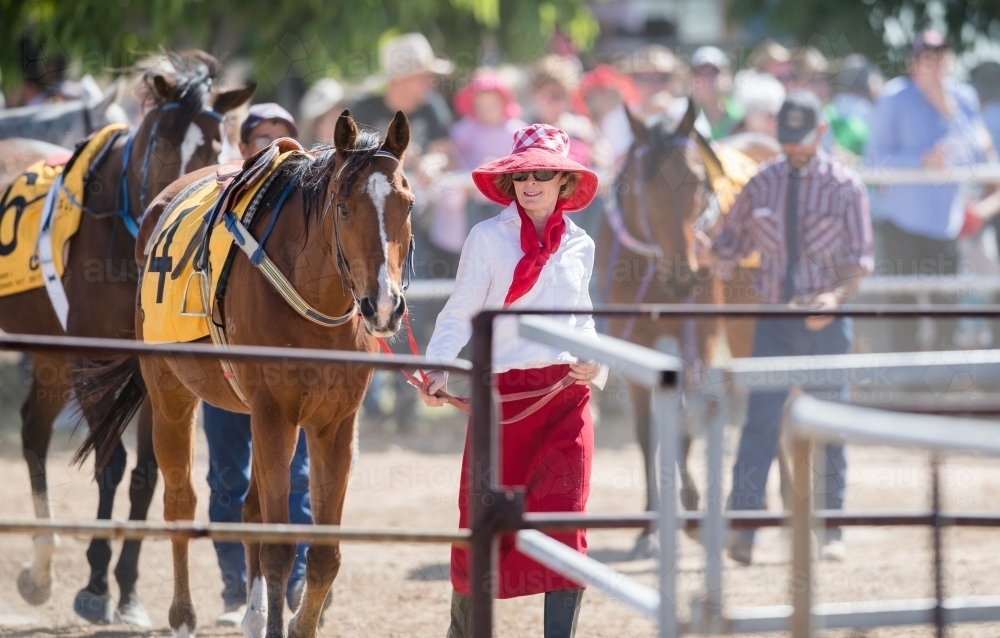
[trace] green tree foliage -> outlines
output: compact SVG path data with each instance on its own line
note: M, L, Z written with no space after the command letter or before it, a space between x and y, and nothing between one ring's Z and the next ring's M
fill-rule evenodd
M263 89L293 75L308 80L328 75L355 78L378 72L377 44L392 34L418 30L428 36L435 48L465 67L472 67L489 55L516 62L529 61L545 53L547 39L557 28L583 50L590 46L598 34L598 25L583 0L329 0L282 0L275 2L255 0L0 0L0 62L6 87L19 84L23 62L20 44L23 34L34 36L47 55L59 54L82 63L86 72L128 66L146 53L162 47L177 49L200 47L224 59L238 54L252 59Z
M736 24L742 24L762 17L771 30L789 35L800 43L817 45L826 55L839 57L853 52L862 53L879 62L888 71L898 70L903 57L900 51L886 44L887 30L912 31L944 24L950 38L959 50L971 46L976 39L985 35L995 39L1000 33L1000 0L732 0L729 9L729 19Z

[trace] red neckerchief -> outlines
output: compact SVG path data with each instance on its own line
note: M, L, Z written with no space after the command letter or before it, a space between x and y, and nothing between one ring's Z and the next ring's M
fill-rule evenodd
M520 235L521 247L524 255L515 267L513 279L503 305L508 306L532 289L541 274L542 269L549 259L559 248L566 224L562 207L563 202L559 200L553 213L548 219L540 241L532 219L526 214L520 203L515 201L521 222Z

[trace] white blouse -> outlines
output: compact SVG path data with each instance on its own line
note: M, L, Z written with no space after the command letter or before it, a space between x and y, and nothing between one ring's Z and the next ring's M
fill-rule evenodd
M426 349L426 357L443 363L453 360L471 337L473 317L484 309L501 309L512 281L515 266L524 255L520 242L521 221L514 203L497 216L477 224L471 231L463 247L457 273L454 291L436 321L435 331ZM579 314L550 316L575 333L597 337L593 319L590 312L593 308L588 289L593 269L595 246L593 240L566 215L566 228L557 252L550 257L533 288L514 302L510 308L578 310ZM499 373L512 369L528 369L577 362L568 352L518 337L516 315L496 318L493 343L493 372ZM607 368L603 365L593 384L602 389L607 379Z

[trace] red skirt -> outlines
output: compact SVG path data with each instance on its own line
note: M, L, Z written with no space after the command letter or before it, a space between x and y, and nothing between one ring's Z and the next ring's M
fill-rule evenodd
M500 438L502 463L500 484L509 487L526 487L526 510L530 512L584 512L589 494L594 441L592 422L588 404L591 395L589 386L573 384L560 392L539 410L519 421L501 427ZM579 583L567 579L517 551L514 534L500 536L497 598L508 598L582 587ZM542 389L558 383L569 373L569 365L557 365L539 369L511 370L497 376L500 396ZM453 547L451 555L451 582L457 593L468 594L468 555L465 547ZM470 427L467 434L459 495L460 527L468 527L469 515ZM548 535L585 554L587 548L585 529L572 532L555 532ZM538 397L502 403L502 419L512 418L533 405Z

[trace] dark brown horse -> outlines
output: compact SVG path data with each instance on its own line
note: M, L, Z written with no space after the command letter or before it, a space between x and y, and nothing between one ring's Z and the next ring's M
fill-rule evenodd
M216 163L221 143L221 115L247 101L253 94L254 86L219 93L210 88L219 63L202 52L172 57L175 73L146 75L145 84L154 105L138 128L115 139L98 167L94 166L86 184L79 230L70 242L63 282L69 305L65 332L44 288L0 298L0 329L13 333L119 338L134 338L136 283L135 240L128 227L136 230L141 213L152 198L183 173ZM51 518L45 465L54 421L74 390L71 359L34 355L32 385L21 410L23 453L28 466L36 517ZM91 569L89 582L77 595L73 605L77 613L91 622L106 623L117 619L107 580L112 548L109 539L93 539L87 553ZM144 520L157 482L157 466L151 444L151 414L148 405L141 409L137 433L138 460L129 481L130 519ZM20 573L17 584L23 598L33 604L42 604L50 597L54 576L53 556L57 542L55 535L36 535L34 562ZM140 541L129 540L125 541L115 572L120 590L117 620L140 625L149 625L148 617L135 592ZM64 149L25 140L0 140L0 170L11 180L40 158ZM121 442L114 448L110 461L97 477L100 494L98 519L110 519L115 491L125 474L127 454Z
M598 283L603 302L620 304L645 303L756 303L752 272L741 266L730 272L714 271L698 263L695 247L695 225L718 223L708 212L717 206L719 181L724 165L709 144L693 128L698 109L691 100L686 115L674 130L663 121L647 124L629 114L635 141L614 187L618 213L611 213L604 218L597 241L596 271L602 279ZM697 381L697 373L715 357L722 324L715 320L662 319L657 321L618 318L607 321L606 333L652 348L670 351L684 359L689 383ZM637 437L644 457L647 489L647 509L654 510L658 505L655 456L650 444L650 391L630 384L629 388L636 421ZM698 508L699 495L688 470L689 435L682 436L678 463L681 501L686 510ZM746 320L725 325L729 347L734 356L749 356L754 323ZM655 552L654 536L647 534L640 536L635 553L642 556Z
M317 348L376 353L375 337L393 336L405 309L402 284L411 242L410 212L414 198L400 164L410 136L407 117L397 112L382 143L375 131L359 130L346 110L337 121L334 145L289 158L281 164L248 231L259 239L273 217L276 203L289 184L294 185L266 244L275 249L271 257L304 301L325 315L347 319L337 327L319 326L296 313L266 278L242 254L235 259L219 309L229 341L235 344ZM234 363L235 375L248 401L242 404L216 362L152 357L119 361L97 372L104 389L95 388L98 409L111 416L92 429L81 451L95 450L98 459L107 458L145 391L152 398L154 447L165 480L164 509L166 521L194 519L196 497L192 479L194 417L199 398L228 410L250 413L253 442L251 482L243 511L244 522L288 523L289 467L300 427L305 429L310 460L310 495L316 524L340 524L350 467L357 412L373 371L367 367L282 365L278 374L274 364ZM284 637L283 595L294 557L294 545L247 544L249 605L242 625L247 636ZM339 545L315 545L308 550L305 594L289 625L290 637L314 637L321 608L341 563ZM174 595L168 619L175 636L188 635L197 624L188 575L188 540L173 540ZM142 246L164 208L188 185L206 174L200 171L175 182L151 206L139 237ZM142 317L136 314L137 334L142 339ZM123 387L139 388L141 393L120 393Z

